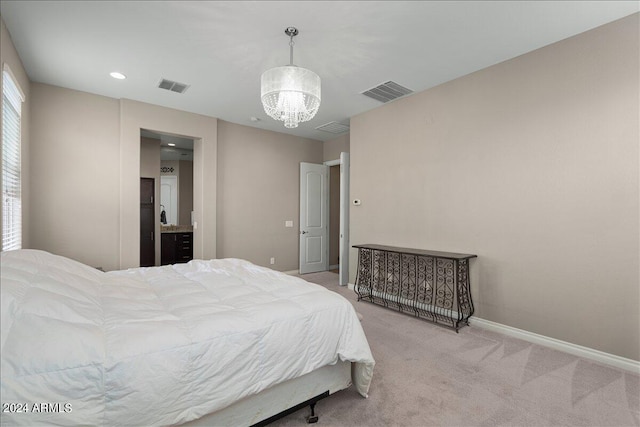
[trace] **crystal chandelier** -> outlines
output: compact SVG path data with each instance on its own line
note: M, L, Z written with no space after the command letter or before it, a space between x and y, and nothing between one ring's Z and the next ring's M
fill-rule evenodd
M274 119L283 121L286 128L296 128L299 122L305 122L313 118L319 109L321 98L321 81L317 74L307 69L299 67L293 64L293 37L299 33L295 27L287 27L284 32L290 37L290 65L273 68L264 72L261 78L261 98L265 112Z

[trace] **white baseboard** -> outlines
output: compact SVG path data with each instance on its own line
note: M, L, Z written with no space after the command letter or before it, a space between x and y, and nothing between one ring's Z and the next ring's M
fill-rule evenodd
M355 286L354 284L350 283L347 284L348 288L348 289L353 290L354 290Z
M473 316L469 320L471 325L496 332L536 344L551 348L601 363L610 366L616 367L636 374L640 374L640 361L637 361L568 342L545 336L491 321ZM354 291L354 284L348 282L348 288Z
M339 269L339 264L334 264L336 265L330 265L328 269L331 270Z
M473 316L469 320L471 325L517 338L529 342L551 348L601 363L610 366L616 367L636 374L640 374L640 361L626 358L564 341L520 329L480 318ZM348 289L354 290L354 284L348 282Z
M636 374L640 374L640 362L608 353L545 336L512 327L498 323L475 317L469 319L471 325L490 330L530 342L536 344L548 347L574 355L632 372Z
M291 270L289 271L283 271L282 273L290 275L297 275L299 274L299 270Z

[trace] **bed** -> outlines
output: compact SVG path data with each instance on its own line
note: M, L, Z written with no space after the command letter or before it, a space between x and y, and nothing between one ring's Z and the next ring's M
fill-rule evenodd
M318 285L237 259L195 260L186 264L125 270L106 273L64 257L37 250L20 250L1 253L0 318L2 425L234 425L252 425L314 397L344 389L352 384L359 394L367 396L375 362L354 308L345 298Z

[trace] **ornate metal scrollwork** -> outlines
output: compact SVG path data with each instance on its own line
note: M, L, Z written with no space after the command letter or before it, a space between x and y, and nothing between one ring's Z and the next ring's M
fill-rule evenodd
M474 308L470 292L470 281L468 271L468 260L460 260L458 263L458 277L457 284L458 288L457 291L459 296L458 307L459 312L463 313L463 318L468 320L468 319L474 312Z
M387 307L410 313L418 317L453 328L457 331L462 324L468 324L468 320L474 311L470 292L469 269L469 259L476 255L455 254L371 245L356 245L359 250L357 275L355 290L358 295L358 300L364 300Z

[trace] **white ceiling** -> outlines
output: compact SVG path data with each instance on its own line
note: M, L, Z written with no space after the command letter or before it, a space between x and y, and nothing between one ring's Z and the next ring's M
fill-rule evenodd
M31 80L116 98L127 98L215 117L235 123L321 140L334 139L336 135L313 129L332 120L348 124L349 118L382 105L360 93L390 79L417 92L520 55L639 11L639 1L407 1L282 1L234 2L177 1L1 1L0 11ZM322 104L315 118L292 131L265 115L260 102L260 75L267 69L289 63L289 40L283 30L289 26L296 26L301 33L295 38L294 62L319 74L322 80ZM157 89L161 77L192 85L184 94ZM115 80L108 75L112 71L119 71L127 75L127 80ZM250 121L252 116L261 119L257 122Z

